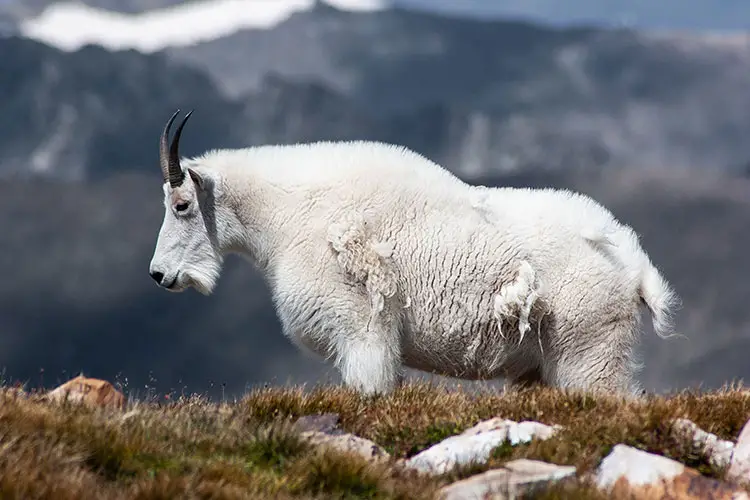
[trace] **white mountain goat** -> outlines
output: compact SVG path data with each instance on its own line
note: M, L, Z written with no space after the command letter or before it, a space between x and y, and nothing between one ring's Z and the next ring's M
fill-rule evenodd
M469 185L438 165L404 148L373 142L333 142L211 151L193 159L179 159L179 137L190 113L182 120L169 147L166 138L179 109L169 120L161 136L160 162L164 177L165 214L150 266L150 275L164 289L181 292L191 286L206 295L212 292L220 275L224 255L235 252L249 258L265 276L285 335L298 345L333 360L346 384L365 394L388 393L401 382L403 366L465 379L505 378L510 384L536 382L558 387L636 393L639 388L633 377L636 368L633 351L639 336L639 303L644 303L650 311L656 333L665 338L671 331L671 309L679 300L641 247L634 231L588 197L567 191L499 188Z

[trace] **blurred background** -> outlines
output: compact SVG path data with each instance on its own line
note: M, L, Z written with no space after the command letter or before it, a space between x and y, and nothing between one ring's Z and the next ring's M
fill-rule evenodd
M259 384L338 382L338 375L320 361L295 349L282 335L264 281L248 264L230 258L215 295L169 294L157 288L147 272L163 213L157 137L174 109L196 109L180 145L185 156L213 148L334 139L373 139L403 144L440 163L467 181L489 185L552 186L576 189L592 195L642 235L642 244L684 300L677 318L682 338L658 339L646 321L640 352L644 367L639 377L646 388L657 392L693 387L713 388L750 375L750 282L750 31L750 4L744 0L637 0L450 0L217 0L185 2L170 0L90 0L74 3L45 0L0 0L0 343L0 381L50 387L79 373L119 383L129 393L182 391L234 395Z

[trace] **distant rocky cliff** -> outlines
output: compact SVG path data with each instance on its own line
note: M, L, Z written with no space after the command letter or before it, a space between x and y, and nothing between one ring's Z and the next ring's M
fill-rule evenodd
M742 40L708 39L592 29L557 29L520 23L468 21L394 9L376 13L349 13L322 7L298 14L272 29L250 31L196 46L147 55L132 51L111 52L91 45L71 54L19 37L0 37L0 227L4 228L0 258L0 360L9 377L52 383L84 368L107 378L126 377L136 386L215 388L225 382L232 392L263 381L312 380L330 373L317 361L296 352L282 336L263 280L246 265L231 259L214 297L164 294L152 284L146 271L163 213L156 145L163 123L176 108L196 110L183 139L183 152L190 156L209 148L338 139L375 139L406 145L477 183L573 187L593 195L643 235L643 244L685 300L677 325L685 337L665 341L645 332L643 381L648 388L663 389L705 382L712 386L750 374L744 358L732 356L750 341L747 285L750 215L750 186L744 176L750 159L750 52Z

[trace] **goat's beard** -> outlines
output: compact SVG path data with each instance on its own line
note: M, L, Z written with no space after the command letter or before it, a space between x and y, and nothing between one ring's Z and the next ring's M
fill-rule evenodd
M192 287L204 296L208 296L212 294L218 281L221 271L221 262L216 262L202 268L203 269L190 268L183 273L184 282L179 284L184 288Z

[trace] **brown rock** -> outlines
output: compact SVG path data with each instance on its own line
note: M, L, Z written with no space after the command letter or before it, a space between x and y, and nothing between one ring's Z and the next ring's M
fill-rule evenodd
M668 481L663 480L657 483L633 488L624 477L617 480L611 491L612 496L616 498L625 498L628 494L636 498L646 500L679 499L692 500L746 500L750 499L746 492L727 483L703 476L695 470L686 469L684 473Z
M79 375L51 391L47 394L47 398L51 401L60 402L64 401L79 402L92 407L112 407L122 409L125 405L125 398L122 393L116 390L112 384L106 381L93 378L89 378Z

